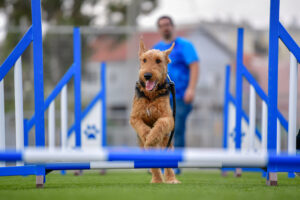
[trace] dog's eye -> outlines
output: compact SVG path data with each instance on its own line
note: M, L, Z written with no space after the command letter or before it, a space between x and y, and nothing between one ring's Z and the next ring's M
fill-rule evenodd
M160 59L156 59L156 63L158 64L162 62L161 61Z
M148 61L144 58L143 61L145 63Z

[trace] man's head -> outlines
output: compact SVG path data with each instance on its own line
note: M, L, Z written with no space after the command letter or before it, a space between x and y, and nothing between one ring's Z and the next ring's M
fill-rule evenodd
M160 34L164 40L172 40L174 35L174 24L172 18L168 16L162 16L157 20L157 24L158 28Z

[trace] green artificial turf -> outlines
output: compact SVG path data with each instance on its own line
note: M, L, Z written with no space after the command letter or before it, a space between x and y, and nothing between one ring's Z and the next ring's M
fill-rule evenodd
M160 184L149 184L151 177L145 170L141 170L116 171L110 170L104 175L100 175L98 171L85 171L82 176L74 176L72 172L68 172L67 175L62 175L57 172L47 175L47 181L43 189L35 189L35 176L21 177L0 177L0 199L20 199L24 200L45 199L57 200L62 199L82 200L93 199L105 200L110 199L134 199L143 200L154 199L173 200L178 199L182 200L193 199L225 199L232 200L237 199L241 200L254 199L279 199L283 200L300 199L300 176L293 179L287 178L287 173L279 174L278 186L266 186L264 178L261 178L261 173L243 173L242 177L238 178L233 177L233 173L229 173L227 177L222 177L219 171L188 170L183 172L178 178L183 183L178 185Z

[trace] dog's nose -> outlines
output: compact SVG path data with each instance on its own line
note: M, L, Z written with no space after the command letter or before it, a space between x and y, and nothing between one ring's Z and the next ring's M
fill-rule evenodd
M146 73L145 72L144 77L146 80L150 80L152 76L152 74L150 73Z

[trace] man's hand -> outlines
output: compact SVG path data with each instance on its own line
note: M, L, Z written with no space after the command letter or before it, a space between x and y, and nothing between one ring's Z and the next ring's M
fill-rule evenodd
M193 99L194 101L195 94L195 90L197 83L199 70L199 66L198 62L194 62L189 65L190 69L190 78L189 83L184 95L184 102L188 104L188 103L192 103Z
M192 103L193 99L194 101L195 94L195 90L191 88L187 88L186 92L185 90L184 98L184 102L188 104L191 103Z

